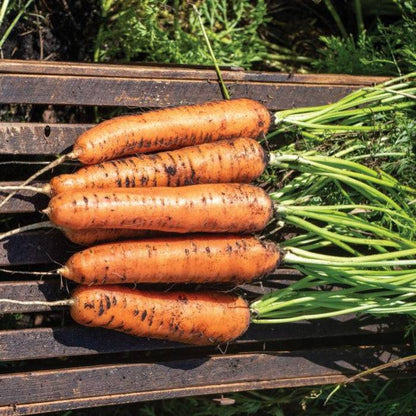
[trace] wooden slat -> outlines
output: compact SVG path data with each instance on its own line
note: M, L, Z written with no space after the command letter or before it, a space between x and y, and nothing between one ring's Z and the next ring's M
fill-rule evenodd
M0 361L9 361L48 358L67 356L76 356L139 351L172 350L190 348L184 344L139 338L100 328L89 328L78 326L69 326L54 328L40 328L4 331L0 332ZM346 337L357 336L369 336L403 333L406 322L398 317L387 322L369 318L359 320L352 315L332 319L307 322L292 323L284 325L251 325L247 333L232 343L241 346L261 343L263 348L267 349L270 342L284 343L303 340L314 340L323 339L327 340L341 337L344 341Z
M176 361L120 364L73 368L66 370L61 369L0 375L0 416L8 413L13 407L16 411L19 405L66 400L75 400L111 395L132 394L146 391L153 399L159 398L157 391L197 387L224 386L236 383L245 383L245 389L257 389L259 382L270 382L269 387L291 387L300 384L304 385L323 384L344 381L348 375L385 363L410 352L412 348L401 348L389 347L383 350L379 347L307 350L288 352L278 352L254 353L195 358Z
M125 394L120 394L97 396L93 398L58 400L60 401L48 401L25 404L20 404L12 403L7 406L0 407L0 416L12 416L36 414L42 414L46 412L68 411L76 409L110 405L118 405L141 402L145 401L169 399L212 394L231 393L246 391L252 389L256 390L265 389L269 389L275 387L281 387L276 380L263 382L259 381L250 383L244 382L219 385L215 384L198 387L184 388L179 388L164 390L155 390L148 392L140 392ZM325 378L325 382L331 384L338 382L340 376L329 376ZM302 379L294 379L292 387L302 386ZM310 379L310 385L321 384L319 376L314 383L313 379ZM279 381L283 384L285 380Z
M0 213L4 214L13 213L28 213L37 212L45 209L48 203L49 199L46 195L29 191L18 191L5 205L0 208ZM22 183L19 181L8 181L6 182L0 182L0 187L11 186L18 186ZM12 191L0 191L0 201L10 193ZM47 182L34 182L29 185L37 187L41 187Z
M165 107L176 105L184 105L214 100L222 99L221 91L217 82L211 82L194 80L148 79L110 78L82 77L47 75L40 77L36 75L13 75L5 74L0 77L0 101L4 103L17 104L45 104L68 105L95 106ZM317 105L333 102L353 91L356 87L335 85L323 87L319 84L296 84L235 81L236 82L225 82L232 98L247 97L255 99L263 103L272 110Z
M212 67L202 66L190 66L166 64L131 64L127 65L113 64L99 64L85 63L34 61L0 60L0 73L48 75L69 75L103 77L140 78L160 79L167 78L172 79L217 80L216 72ZM292 74L277 72L251 71L245 71L241 68L236 67L226 68L222 69L222 76L224 80L242 81L275 82L333 85L369 86L387 79L386 77L355 76L342 74Z
M60 263L66 260L70 254L74 251L76 246L68 241L61 232L51 229L45 229L44 231L34 232L27 232L13 236L8 239L0 241L0 266L9 266L43 264L48 264L53 262Z
M42 281L29 281L0 282L0 298L4 299L24 301L32 302L33 301L38 301L47 302L68 297L68 292L63 288L59 279L52 278L48 278L48 280ZM19 305L0 302L0 314L9 313L18 313L33 312L50 311L58 308L56 307L52 308L46 305Z
M83 132L92 126L92 124L57 124L35 123L0 123L0 154L30 155L34 154L39 155L55 155L63 153L72 146L77 137Z
M291 387L304 387L305 383L303 378L292 378L288 379L248 382L241 382L222 384L207 385L199 387L188 387L163 390L156 390L124 394L104 395L91 398L77 399L71 399L55 401L48 401L40 403L18 404L11 404L0 408L0 416L13 416L35 414L46 412L68 411L76 409L110 405L117 405L155 400L160 400L185 397L207 395L218 395L222 393L232 393L245 391L288 387L289 382ZM308 386L341 383L345 381L345 376L335 375L308 377ZM386 372L386 376L382 377L385 379L391 375L395 376L398 373Z

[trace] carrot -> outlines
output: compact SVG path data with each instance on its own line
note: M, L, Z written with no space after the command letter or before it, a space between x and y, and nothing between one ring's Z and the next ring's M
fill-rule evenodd
M275 243L268 241L261 241L252 236L224 235L192 235L166 238L153 238L135 241L103 244L89 248L74 254L57 273L78 283L90 285L95 284L139 283L190 283L231 282L236 283L249 282L261 277L274 270L278 265L280 258L279 251Z
M225 139L244 137L256 138L268 131L270 124L270 113L263 105L256 101L244 98L239 99L217 101L200 104L170 108L152 111L143 114L122 116L102 122L79 136L73 147L73 155L84 164L95 164L99 162L137 153L148 153L177 148Z
M74 144L72 152L62 156L40 170L23 182L20 186L25 186L45 172L59 165L69 159L76 159L85 164L96 164L100 162L138 153L149 153L179 148L226 139L245 137L257 138L268 131L271 118L267 108L258 102L250 99L243 98L239 99L218 101L153 111L138 115L121 116L101 123L80 135ZM18 191L14 190L0 202L0 208Z
M249 183L261 175L267 164L268 159L267 154L258 142L252 139L244 138L238 138L232 140L187 147L177 150L114 160L82 168L75 173L56 176L51 181L44 189L45 193L52 195L77 189L95 188L179 186L202 183Z
M251 233L262 230L271 218L273 213L273 204L267 193L261 188L246 184L205 184L173 188L169 187L96 190L77 191L59 194L51 199L48 208L44 210L54 224L61 227L73 229L96 228L133 228L182 233L193 232L206 232Z
M178 292L163 292L142 291L118 286L79 286L73 292L71 297L73 301L70 310L71 317L80 324L93 327L104 327L137 336L161 339L197 345L212 345L229 342L243 334L247 330L250 320L250 311L248 305L244 299L235 295L211 292L188 293Z

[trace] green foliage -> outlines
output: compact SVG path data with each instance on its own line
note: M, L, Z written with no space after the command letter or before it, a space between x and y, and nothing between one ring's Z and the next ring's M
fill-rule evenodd
M400 75L407 72L413 71L416 64L416 1L395 0L395 4L400 12L399 18L393 23L385 23L381 19L377 20L374 29L361 31L355 38L352 34L345 38L333 35L320 37L324 45L321 51L321 57L313 62L313 68L321 72L372 75Z
M408 115L397 114L391 130L386 134L373 141L374 150L373 154L390 151L404 154L401 158L387 157L380 159L379 164L382 170L398 179L401 184L410 186L416 188L416 171L415 167L416 153L416 120Z
M185 64L213 64L203 39L200 25L195 12L186 1L155 0L134 0L124 1L118 0L102 2L102 11L103 21L96 45L95 61L129 61L136 60ZM219 63L223 65L233 65L249 67L254 63L262 60L267 49L259 34L260 27L267 21L267 8L265 0L257 0L253 2L246 0L236 0L232 2L225 0L207 0L196 3Z
M240 393L234 393L226 394L225 397L198 397L167 400L148 404L143 406L139 412L139 416L155 416L161 414L168 416L188 413L197 416L247 416L251 415L274 416L283 416L286 414L283 409L287 404L294 402L300 402L304 396L306 389L281 389L268 392L261 392L255 391Z
M0 10L0 32L1 36L0 41L0 53L3 46L11 32L25 13L27 8L33 3L33 0L27 0L24 4L21 0L15 1L10 4L10 0L4 0L1 5ZM13 13L17 14L7 27L3 27L3 23L5 19L9 15L13 14Z
M407 380L375 381L364 383L353 383L342 387L334 394L325 407L323 405L334 388L328 387L324 388L321 395L315 400L312 401L308 400L307 415L326 414L333 416L343 416L347 415L362 416L398 416L415 415L414 410L416 407L416 388L414 384L414 379ZM314 412L319 409L325 409L325 413Z
M296 151L309 151L314 150L319 154L326 154L333 155L339 152L343 152L348 151L346 158L353 160L377 170L380 170L392 176L404 185L416 188L416 171L415 167L416 153L416 123L415 119L416 113L411 111L406 114L399 112L384 116L385 122L389 124L389 129L382 133L378 132L348 136L344 135L340 136L334 135L327 137L326 140L319 144L305 141L300 141L296 143ZM349 152L348 149L355 149L357 150ZM321 194L330 196L324 192Z
M370 36L364 32L355 40L352 35L346 38L332 36L320 37L325 47L321 50L322 56L319 60L314 62L314 66L319 72L352 74L371 75L393 73L394 63L384 55L384 50L377 50L375 36Z

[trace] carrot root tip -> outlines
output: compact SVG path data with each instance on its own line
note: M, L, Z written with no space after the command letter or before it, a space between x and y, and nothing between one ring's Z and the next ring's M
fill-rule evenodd
M62 276L67 277L69 273L69 268L66 266L64 266L56 270L56 273Z
M66 155L66 158L71 159L78 159L78 157L82 154L82 150L81 149L78 149L74 150Z
M48 183L46 184L42 187L42 191L49 196L52 196L52 189L50 184Z

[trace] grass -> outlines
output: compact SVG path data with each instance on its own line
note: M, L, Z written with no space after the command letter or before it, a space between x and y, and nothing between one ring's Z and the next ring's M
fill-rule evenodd
M318 72L381 75L399 75L413 70L416 60L415 50L416 42L415 20L416 6L413 1L399 0L358 0L340 3L328 0L307 4L297 2L257 0L253 2L246 0L197 1L194 5L198 8L220 65L239 66L247 69L260 67L287 71L294 70L298 72ZM93 58L95 62L122 61L143 61L210 65L212 60L204 45L196 15L186 0L100 0L99 5L101 23L95 39ZM296 30L301 33L302 29L283 22L294 14L300 19L306 14L304 23L315 33L303 33L298 40Z
M127 1L103 0L101 4L102 23L98 33L94 54L94 60L99 62L111 60L131 61L139 58L147 61L202 64L211 64L211 57L207 51L201 35L201 31L197 16L192 7L183 1L168 2L167 0L131 0ZM258 33L259 28L267 22L265 0L259 0L253 3L246 0L236 0L231 5L225 0L215 1L210 0L194 4L198 9L216 53L218 62L222 65L250 66L253 62L261 60L265 50Z
M379 16L369 24L367 29L362 22L356 31L348 32L343 28L343 36L336 35L322 36L323 46L320 51L320 56L312 63L312 67L319 72L377 75L389 75L393 76L400 75L414 70L416 62L416 5L415 1L398 0L390 2L384 2L396 7L394 14L389 16L390 21L384 20ZM365 1L361 1L363 10L367 9Z
M95 62L142 60L156 62L211 65L212 59L205 46L197 14L187 1L181 0L131 0L127 1L113 0L101 0L101 21L94 49L94 58ZM275 42L269 42L263 34L271 18L268 14L268 5L266 0L235 0L231 2L226 0L196 1L194 5L197 8L215 53L217 61L221 65L242 67L248 69L259 63L267 62L267 66L281 70L288 70L294 65L301 66L308 63L311 59Z
M15 27L19 21L24 15L29 7L33 2L33 0L28 0L23 4L19 1L10 3L10 0L3 0L0 10L0 28L2 35L0 38L0 50L1 56L3 46L11 32ZM7 15L13 11L17 11L16 15L9 25L3 30L2 26L4 22Z

